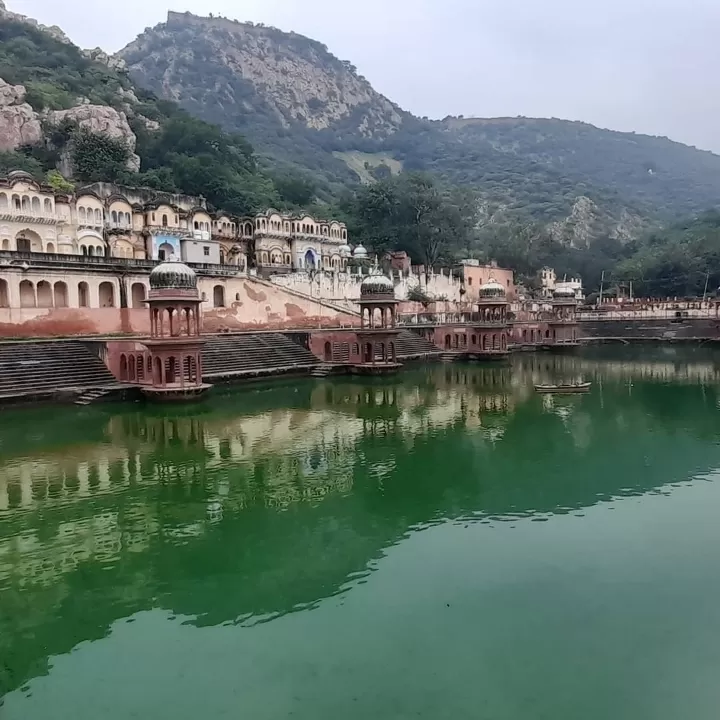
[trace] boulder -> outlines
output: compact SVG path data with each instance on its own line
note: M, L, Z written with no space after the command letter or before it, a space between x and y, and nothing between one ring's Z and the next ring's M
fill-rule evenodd
M0 151L13 151L24 145L32 145L40 143L43 138L42 128L39 117L29 104L25 103L26 89L21 85L10 85L0 78Z
M48 120L51 124L58 125L67 119L76 122L78 126L96 134L104 134L114 139L121 140L127 145L131 153L127 166L130 171L137 172L140 168L140 158L134 152L136 145L136 137L129 125L125 114L109 106L86 104L64 110L53 111L48 114Z

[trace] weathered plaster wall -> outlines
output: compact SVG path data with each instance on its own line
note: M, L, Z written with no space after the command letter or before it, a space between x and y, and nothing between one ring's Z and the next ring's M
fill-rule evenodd
M323 304L298 294L292 293L271 284L247 278L209 279L200 279L199 288L206 298L203 304L203 331L207 333L240 330L340 327L351 327L359 325L359 316ZM217 286L224 288L225 307L212 307Z
M359 345L357 335L354 331L333 331L329 332L313 332L310 337L309 344L309 349L315 356L324 361L359 363L360 359Z
M150 330L148 310L109 308L24 308L16 309L0 308L0 337L11 338L58 337L84 335L149 334Z

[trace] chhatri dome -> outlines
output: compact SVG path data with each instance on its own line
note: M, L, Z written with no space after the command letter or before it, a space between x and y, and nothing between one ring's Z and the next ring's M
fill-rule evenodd
M357 259L367 259L367 250L361 245L356 246L353 252L353 257Z
M502 284L501 284L491 277L487 283L480 285L479 290L479 297L490 297L503 296L506 294L505 289Z
M157 265L150 274L150 286L151 290L177 289L187 290L197 290L197 277L195 271L179 260L168 260Z
M576 296L575 289L568 284L562 284L558 283L553 291L553 297L558 299L563 298L569 298L574 299Z
M339 253L341 257L350 257L352 254L352 250L350 246L351 245L345 244L341 246L340 246L338 250Z
M371 296L376 297L380 296L395 300L395 292L393 282L386 276L378 270L375 270L373 274L364 279L361 285L360 290L361 299Z

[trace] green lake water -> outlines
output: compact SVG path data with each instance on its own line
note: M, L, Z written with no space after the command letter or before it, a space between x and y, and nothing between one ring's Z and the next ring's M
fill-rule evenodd
M720 710L720 353L671 348L596 351L569 357L524 354L505 365L433 365L409 367L392 380L306 379L215 391L206 402L186 409L137 405L3 410L0 414L0 712L1 720L217 720L369 720L420 718L459 720L718 720ZM539 396L534 381L592 379L588 396Z

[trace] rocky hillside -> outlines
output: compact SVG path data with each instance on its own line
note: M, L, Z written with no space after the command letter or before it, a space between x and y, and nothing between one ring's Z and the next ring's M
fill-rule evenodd
M320 43L296 34L219 18L200 18L190 14L170 13L167 22L148 30L119 53L135 82L165 98L173 99L192 114L246 135L273 166L291 166L313 176L321 196L330 196L349 182L367 182L400 169L432 171L454 183L471 185L479 189L489 219L498 221L508 215L524 214L547 223L557 237L581 246L601 233L626 240L652 220L665 219L698 212L716 204L720 195L720 157L661 138L603 130L587 124L557 120L448 118L440 123L416 119L373 90L351 65L336 58Z
M162 97L176 101L196 117L219 123L228 130L245 133L275 164L294 166L302 170L309 168L323 178L325 189L331 192L356 177L344 162L318 146L318 138L343 128L348 135L374 142L392 135L403 124L404 112L374 90L367 80L357 75L353 66L336 58L320 43L294 33L286 33L266 26L239 23L220 18L201 18L188 13L169 12L167 22L146 31L119 53L136 82Z
M0 6L0 173L19 168L50 180L67 190L73 182L113 181L136 186L143 185L161 190L205 196L212 205L240 213L283 203L271 179L257 169L252 148L243 137L223 132L220 128L191 117L173 103L161 100L132 84L120 60L108 57L101 49L82 52L55 28L45 28Z

